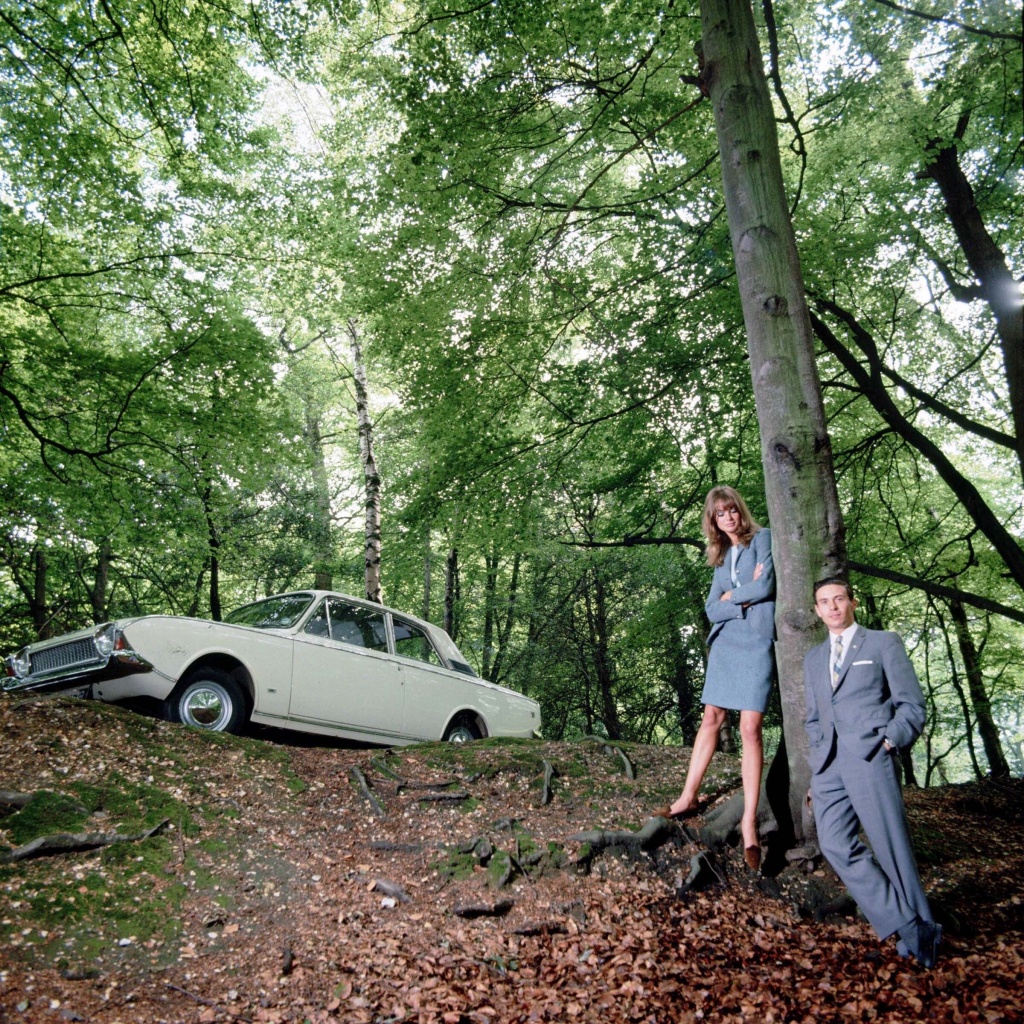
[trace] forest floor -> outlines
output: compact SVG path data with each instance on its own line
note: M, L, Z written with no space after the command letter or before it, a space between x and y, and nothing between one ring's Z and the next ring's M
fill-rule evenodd
M18 847L37 835L92 833L91 842L158 829L148 838L0 863L0 1022L347 1022L477 1024L500 1022L880 1021L987 1022L1024 1020L1024 843L1024 782L980 783L907 792L907 805L926 887L947 930L939 963L931 971L900 957L858 917L812 913L841 891L828 868L793 865L772 876L751 874L729 846L710 852L713 884L699 891L681 892L700 844L698 826L671 825L668 840L646 854L596 853L570 837L592 829L636 831L682 785L689 749L623 745L636 777L615 750L596 743L487 741L458 748L437 744L390 750L362 749L286 733L215 737L100 704L60 698L20 701L2 694L0 705L0 797L35 792L33 802L0 818L0 847ZM737 788L737 759L718 754L705 791L723 800ZM541 802L545 761L555 770L550 802Z

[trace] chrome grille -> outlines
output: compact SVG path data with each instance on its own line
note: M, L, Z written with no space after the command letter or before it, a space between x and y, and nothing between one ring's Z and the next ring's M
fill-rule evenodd
M68 668L99 661L96 648L91 638L76 640L31 653L31 671L33 675L53 672Z

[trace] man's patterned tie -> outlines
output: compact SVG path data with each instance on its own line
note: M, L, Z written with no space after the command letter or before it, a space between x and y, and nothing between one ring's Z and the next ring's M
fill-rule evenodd
M838 685L840 677L840 670L843 654L843 646L842 635L838 635L834 643L833 653L832 676L831 683L834 691Z

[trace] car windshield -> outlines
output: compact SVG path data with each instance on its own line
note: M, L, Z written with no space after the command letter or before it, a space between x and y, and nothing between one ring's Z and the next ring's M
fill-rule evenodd
M314 595L309 593L296 593L273 597L244 606L233 611L223 619L225 623L241 625L264 629L287 628L294 626L309 607Z

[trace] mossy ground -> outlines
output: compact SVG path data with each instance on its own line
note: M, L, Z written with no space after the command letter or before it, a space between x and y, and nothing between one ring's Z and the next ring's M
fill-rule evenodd
M177 958L185 899L196 889L228 888L212 863L232 846L240 807L222 793L225 766L233 783L256 779L270 767L292 793L305 786L287 767L287 754L255 740L188 730L103 704L62 699L53 702L67 725L52 734L41 733L31 742L35 752L54 766L39 773L28 804L0 819L0 844L10 851L38 838L62 835L139 836L164 823L165 827L148 838L0 864L0 942L28 967L55 966L74 975L88 973L98 960L115 948L121 957L139 956L151 965ZM98 729L116 734L118 764L102 749L83 738ZM212 759L221 761L220 770L209 774L196 767Z

